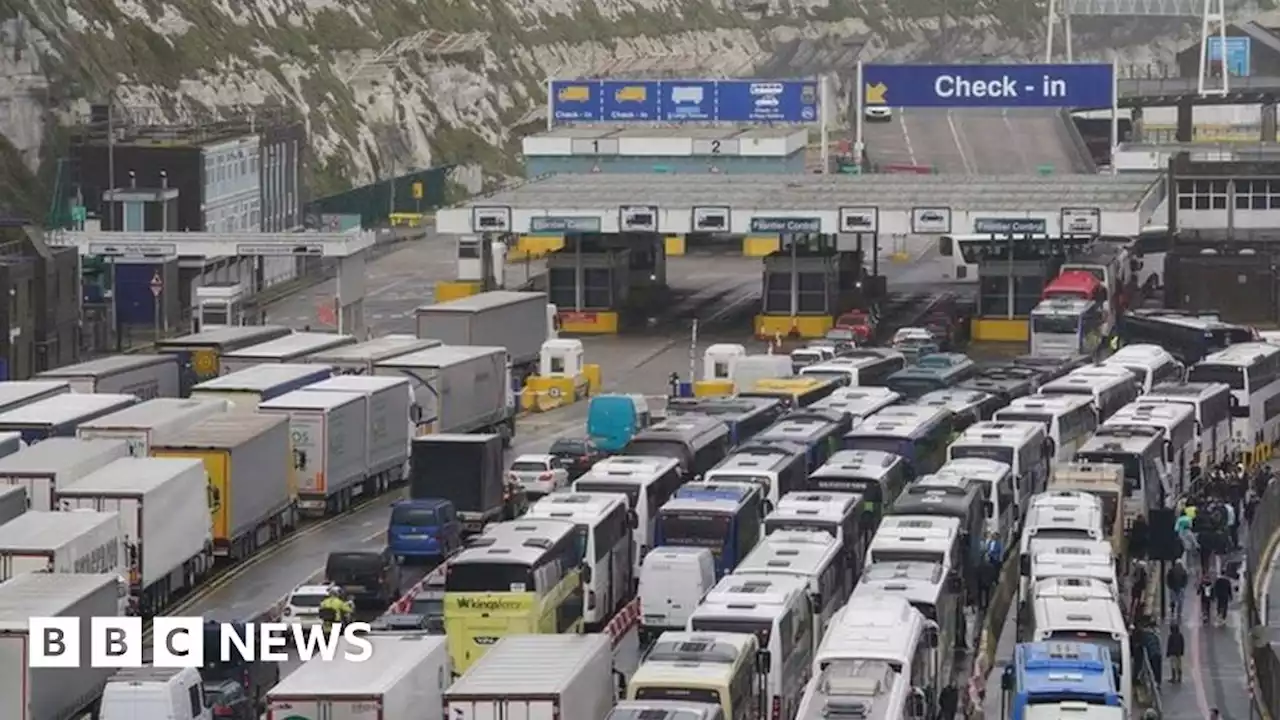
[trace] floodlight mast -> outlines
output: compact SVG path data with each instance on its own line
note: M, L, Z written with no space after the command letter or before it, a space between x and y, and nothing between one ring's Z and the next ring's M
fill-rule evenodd
M1075 62L1071 21L1072 16L1201 18L1201 24L1197 90L1200 96L1227 96L1231 90L1226 44L1226 29L1228 21L1225 9L1225 0L1125 0L1048 0L1045 23L1046 33L1045 63L1055 62L1055 44L1060 24L1065 62ZM1217 38L1218 57L1211 57L1211 38ZM1220 82L1213 82L1216 67Z

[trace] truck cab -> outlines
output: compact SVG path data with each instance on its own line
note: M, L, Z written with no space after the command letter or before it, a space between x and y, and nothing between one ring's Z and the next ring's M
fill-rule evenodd
M411 558L437 562L462 547L462 525L453 503L448 500L439 498L427 498L420 500L400 500L392 505L387 536L389 547L398 562L403 563Z
M213 283L195 288L195 304L196 332L231 327L241 326L254 323L246 321L244 302L246 294L244 287L237 283Z

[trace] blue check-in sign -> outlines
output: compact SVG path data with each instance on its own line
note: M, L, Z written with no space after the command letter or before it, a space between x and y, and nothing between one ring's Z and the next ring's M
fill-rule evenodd
M1113 105L1114 67L1110 64L1076 64L1008 65L895 65L867 64L863 66L863 106L962 108L969 107L1000 107L1107 108Z

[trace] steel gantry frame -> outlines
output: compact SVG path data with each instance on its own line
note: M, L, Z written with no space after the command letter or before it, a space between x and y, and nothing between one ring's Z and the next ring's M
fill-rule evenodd
M1071 20L1073 16L1201 18L1201 28L1199 41L1200 51L1197 90L1201 96L1226 96L1230 90L1230 81L1227 69L1226 34L1227 18L1224 0L1048 0L1046 11L1046 38L1045 63L1054 63L1055 37L1057 26L1061 21L1065 59L1068 63L1075 62ZM1216 61L1209 58L1209 38L1218 36L1221 50ZM1212 67L1215 62L1220 66L1219 83L1215 86L1209 82L1213 78Z
M218 257L241 256L318 256L337 258L336 292L338 333L364 334L365 253L376 241L376 232L361 230L338 233L303 232L269 233L141 232L86 230L55 230L46 235L47 244L54 246L76 247L81 256L101 256L115 262L151 263L164 261L182 256Z

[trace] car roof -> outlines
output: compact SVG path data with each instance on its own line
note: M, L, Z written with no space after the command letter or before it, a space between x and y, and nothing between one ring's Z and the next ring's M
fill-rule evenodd
M521 454L514 459L512 463L526 461L549 462L554 459L554 456L547 454Z
M325 584L308 584L302 585L295 588L292 594L313 595L318 594L322 595L327 594L332 586Z

